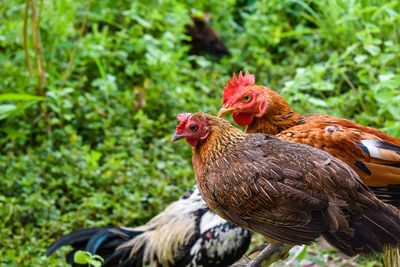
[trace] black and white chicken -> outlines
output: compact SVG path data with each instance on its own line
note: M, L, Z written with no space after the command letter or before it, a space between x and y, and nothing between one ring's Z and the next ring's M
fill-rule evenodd
M77 250L84 250L102 256L104 260L103 266L142 266L146 265L157 266L227 266L237 261L245 253L249 246L252 233L247 230L240 228L221 218L210 210L203 200L196 186L191 190L185 193L181 198L170 205L162 212L153 218L146 224L135 228L115 227L100 227L76 230L56 240L47 250L47 256L51 255L59 248L65 245L70 245L74 248L67 256L67 261L74 266L81 266L73 263L73 256Z

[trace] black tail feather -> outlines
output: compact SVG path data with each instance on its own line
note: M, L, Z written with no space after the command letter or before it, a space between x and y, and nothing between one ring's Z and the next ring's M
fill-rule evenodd
M85 250L91 253L92 254L96 254L98 248L104 244L106 247L110 247L110 243L117 243L117 247L122 242L126 240L123 236L126 233L121 233L121 235L119 234L121 229L120 228L112 227L114 228L109 228L101 230L95 233L88 241ZM116 246L112 244L111 248L115 248ZM129 234L125 236L129 237ZM106 242L107 240L107 243L103 243ZM120 239L123 238L122 240Z
M354 234L351 236L345 233L325 233L323 235L328 242L350 256L354 256L357 254L372 255L383 251L384 246L400 246L400 220L399 213L393 206L386 205L381 209L365 209L362 216L358 215L348 214L348 220L350 227L354 229Z
M81 247L80 244L86 244L87 240L88 240L96 233L104 229L108 229L105 227L94 227L96 228L79 229L61 237L54 242L48 249L46 255L48 257L53 254L56 250L63 246L68 245L70 245L74 247L78 246Z
M133 259L129 259L130 248L122 249L116 251L116 247L142 233L141 231L136 231L115 227L96 227L94 228L80 229L63 236L54 242L48 249L46 255L49 256L62 246L69 245L73 246L73 250L66 255L67 262L76 266L81 266L75 264L73 259L76 251L80 250L84 250L94 254L100 255L105 261L103 266L113 266L125 258L120 255L125 255L131 264Z
M117 250L104 261L103 266L109 266L128 267L128 266L132 267L136 266L139 267L143 266L142 262L143 252L143 248L139 250L136 254L131 257L130 256L131 249L130 247L126 247Z
M374 187L369 187L378 198L386 203L393 205L397 207L400 207L400 185L386 185L388 186Z

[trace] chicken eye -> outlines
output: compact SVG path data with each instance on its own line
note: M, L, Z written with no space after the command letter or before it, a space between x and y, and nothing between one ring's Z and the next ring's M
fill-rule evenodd
M192 125L191 125L189 129L194 132L195 131L197 131L198 127L198 125L194 125L196 124Z
M252 98L253 97L249 94L247 94L243 96L242 101L246 103L247 102L249 102Z

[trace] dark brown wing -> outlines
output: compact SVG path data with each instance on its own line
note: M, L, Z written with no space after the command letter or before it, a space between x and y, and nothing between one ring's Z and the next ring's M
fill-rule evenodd
M277 136L282 140L306 144L319 148L342 160L354 169L359 175L365 184L370 187L379 198L400 207L400 146L383 139L376 135L343 125L331 123L310 123L296 126L282 132Z

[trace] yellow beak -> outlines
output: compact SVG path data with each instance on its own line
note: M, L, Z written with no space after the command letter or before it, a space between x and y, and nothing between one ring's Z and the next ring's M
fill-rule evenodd
M232 113L237 109L235 108L225 108L224 106L219 110L218 115L219 119L220 118Z

